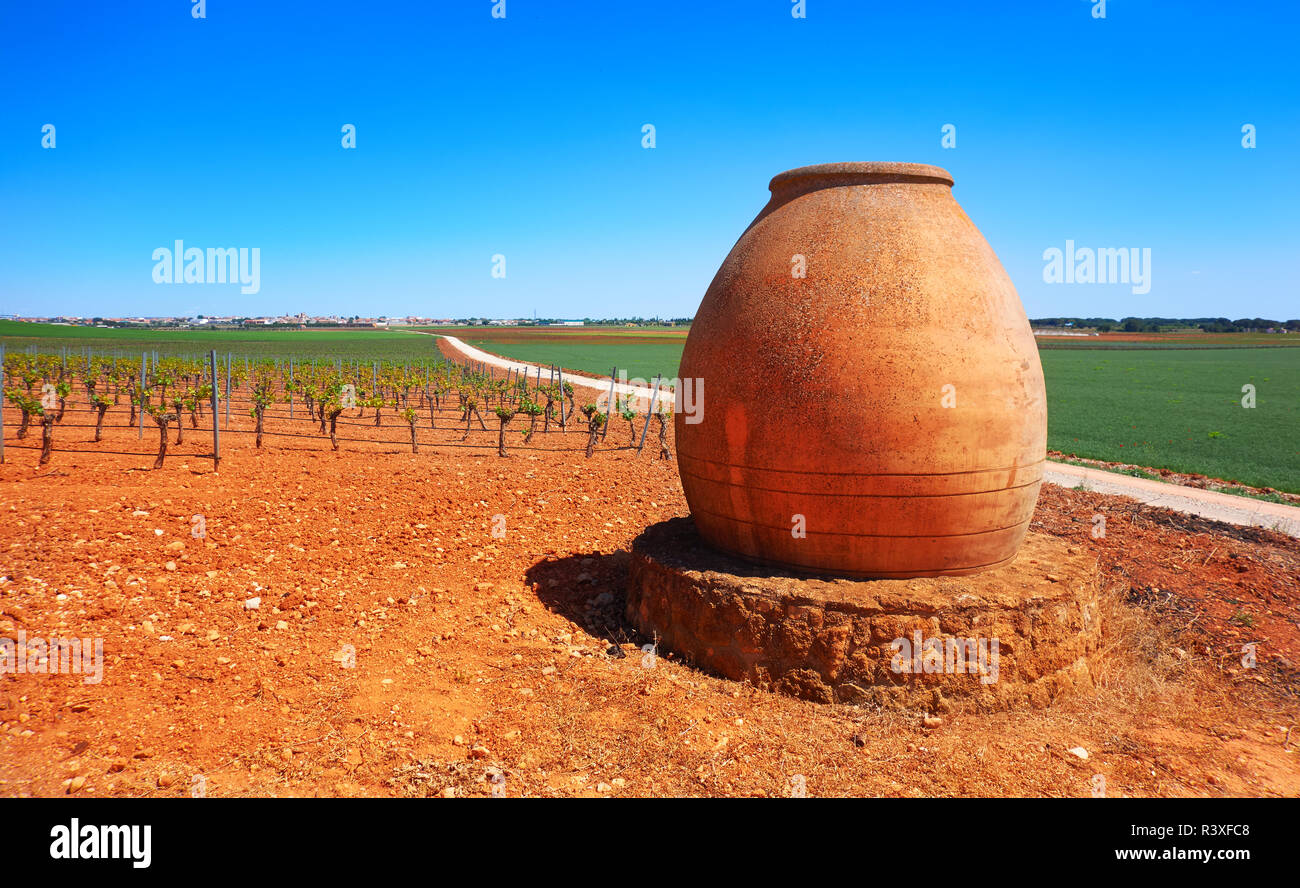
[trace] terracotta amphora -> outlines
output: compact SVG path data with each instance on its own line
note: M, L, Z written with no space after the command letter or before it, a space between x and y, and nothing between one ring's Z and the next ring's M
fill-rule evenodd
M869 578L966 574L996 567L1012 559L1024 537L1038 496L1045 458L1046 414L1044 381L1035 341L1016 291L993 251L952 195L952 176L942 168L912 163L840 163L803 167L779 174L770 182L771 199L730 251L703 298L684 349L678 382L699 400L692 411L678 410L675 423L680 475L687 500L701 536L718 549L798 571Z

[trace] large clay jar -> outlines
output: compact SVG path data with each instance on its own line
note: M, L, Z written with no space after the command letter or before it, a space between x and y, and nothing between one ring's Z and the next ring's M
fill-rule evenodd
M903 163L840 163L799 168L777 175L770 183L772 198L729 253L705 295L687 340L679 372L683 387L702 379L698 412L678 411L675 426L681 481L698 530L707 542L727 552L802 571L864 577L904 577L970 573L999 566L1013 558L1025 535L1037 499L1045 456L1046 418L1044 383L1035 341L1016 291L991 248L952 196L950 173L933 166Z

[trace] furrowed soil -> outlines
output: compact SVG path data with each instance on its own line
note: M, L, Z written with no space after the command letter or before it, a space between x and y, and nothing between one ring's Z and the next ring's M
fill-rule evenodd
M668 655L648 658L622 616L629 546L646 524L687 513L674 461L658 461L655 429L638 457L620 420L592 459L583 459L584 431L541 435L524 448L512 423L508 459L497 458L495 417L463 443L448 412L434 432L422 420L420 453L411 454L406 429L389 411L380 430L369 413L349 427L338 453L301 418L294 437L270 437L259 452L246 432L224 435L219 472L212 467L210 435L188 428L159 471L150 471L158 432L123 428L120 415L97 445L86 427L58 427L54 460L38 468L39 427L23 443L13 440L16 412L6 410L7 462L0 469L0 636L102 638L102 682L76 674L10 674L0 677L0 795L163 796L511 796L792 795L943 796L1300 795L1294 726L1300 685L1300 543L1263 530L1232 528L1087 492L1044 486L1033 527L1096 554L1105 585L1107 647L1095 695L1060 700L1052 708L988 714L940 704L929 714L807 703L710 676ZM1243 664L1243 645L1257 645L1254 669Z

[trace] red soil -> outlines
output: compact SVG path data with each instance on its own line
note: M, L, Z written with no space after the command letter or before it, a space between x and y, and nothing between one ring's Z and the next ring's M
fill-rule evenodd
M1107 583L1109 650L1099 691L1040 710L986 714L955 709L927 730L918 714L806 703L716 678L662 656L649 669L622 615L627 549L644 525L687 512L674 464L626 449L621 420L591 460L581 457L586 434L553 432L499 460L494 417L461 448L459 430L423 431L418 455L389 410L379 431L368 412L343 437L386 437L393 443L344 443L337 454L303 420L256 452L247 433L223 437L220 470L214 473L206 435L189 429L160 471L149 471L157 433L147 428L143 444L115 410L103 444L89 445L92 429L59 426L53 462L36 467L39 431L16 447L14 411L6 411L7 464L0 467L0 635L103 637L104 681L86 685L78 674L0 676L0 795L188 796L202 774L208 795L550 795L788 795L801 776L810 795L1091 795L1101 773L1109 795L1300 795L1300 767L1286 731L1296 719L1300 641L1300 543L1265 531L1234 529L1100 495L1045 487L1033 526L1096 552ZM1258 669L1241 667L1241 645L1258 642ZM1106 516L1106 537L1092 539L1093 514ZM206 538L190 535L196 513L206 520ZM505 515L505 538L492 537L495 515ZM344 668L346 644L355 649L355 668Z

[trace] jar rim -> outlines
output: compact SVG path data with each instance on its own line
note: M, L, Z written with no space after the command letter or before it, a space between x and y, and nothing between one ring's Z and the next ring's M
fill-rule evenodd
M943 184L950 187L954 184L952 175L945 169L927 164L904 162L843 162L818 164L791 169L776 175L769 184L770 191L774 194L779 190L784 190L795 183L802 183L821 179L826 180L824 187L892 182L932 183Z

